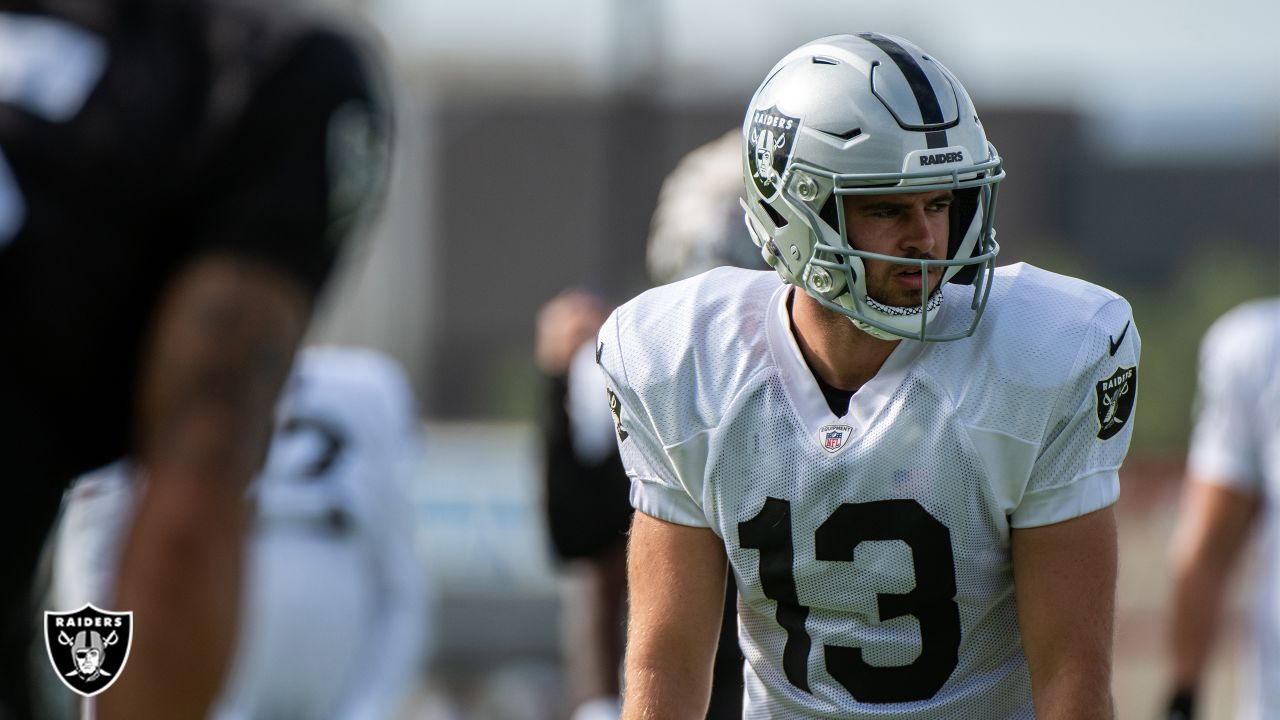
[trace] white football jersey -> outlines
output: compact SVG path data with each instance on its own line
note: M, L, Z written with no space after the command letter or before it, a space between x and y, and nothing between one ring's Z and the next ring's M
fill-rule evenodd
M1280 689L1273 680L1280 675L1280 526L1280 298L1248 302L1224 315L1207 332L1201 344L1199 372L1198 409L1188 457L1189 472L1198 479L1258 495L1264 504L1261 552L1258 557L1254 619L1255 632L1251 633L1241 685L1239 718L1248 720L1265 717L1263 710L1280 708Z
M361 349L317 347L300 352L277 406L277 425L265 466L248 489L256 509L254 527L246 543L242 612L235 658L213 719L244 720L251 718L326 717L356 720L392 717L416 677L427 632L422 563L416 550L406 481L420 447L412 392L401 368L385 356ZM121 545L131 512L141 492L128 464L119 463L79 479L70 491L55 549L54 596L58 607L71 610L89 601L109 607Z
M1118 499L1118 471L1130 441L1140 342L1126 301L1103 288L1020 264L997 270L985 317L972 338L946 343L901 342L875 377L854 393L846 416L833 415L792 336L786 303L789 290L774 273L721 269L645 293L614 312L598 339L624 464L632 480L632 503L642 512L674 523L709 527L723 539L739 588L739 638L746 660L746 718L1031 718L1034 709L1013 596L1010 529L1056 523L1105 507ZM949 285L937 323L965 322L970 288Z

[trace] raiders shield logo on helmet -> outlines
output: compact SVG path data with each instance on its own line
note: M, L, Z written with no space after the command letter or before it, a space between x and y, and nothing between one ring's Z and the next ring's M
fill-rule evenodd
M785 173L800 124L800 119L783 114L774 106L764 110L758 110L754 113L749 131L749 141L748 164L752 179L757 189L765 199L772 199L780 189L782 177Z
M1137 384L1136 367L1120 367L1108 378L1098 383L1095 388L1096 394L1096 409L1099 426L1097 437L1106 440L1118 434L1130 418L1134 405Z
M91 697L107 689L117 680L127 661L131 643L133 612L106 612L89 603L74 612L45 612L45 638L49 659L55 671L64 684L79 695Z

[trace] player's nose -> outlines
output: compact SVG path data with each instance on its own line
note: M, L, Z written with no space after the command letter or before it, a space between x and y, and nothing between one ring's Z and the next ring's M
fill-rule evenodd
M930 216L923 207L915 207L904 213L902 231L899 241L900 250L907 251L907 256L933 256L933 251L938 246L940 230L931 220Z

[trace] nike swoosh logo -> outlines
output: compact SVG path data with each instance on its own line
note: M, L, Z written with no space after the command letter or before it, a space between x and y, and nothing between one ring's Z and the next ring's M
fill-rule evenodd
M601 359L604 346L603 347L603 342L599 342L595 352L595 361L597 365L601 364Z
M1122 330L1118 338L1112 339L1109 336L1110 344L1110 356L1114 356L1123 340L1129 328L1130 322L1126 322L1125 326Z

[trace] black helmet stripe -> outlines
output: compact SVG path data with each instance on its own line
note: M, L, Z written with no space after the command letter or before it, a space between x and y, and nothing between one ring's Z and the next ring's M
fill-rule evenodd
M944 123L941 107L935 90L917 61L905 48L885 36L875 33L858 33L859 37L875 45L889 56L907 80L918 105L923 123L929 125L940 125ZM931 149L948 147L946 130L926 131L927 147Z

